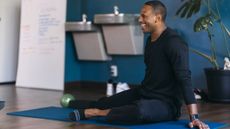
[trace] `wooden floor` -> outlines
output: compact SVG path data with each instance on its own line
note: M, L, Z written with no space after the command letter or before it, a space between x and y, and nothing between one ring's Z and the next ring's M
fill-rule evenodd
M48 106L59 106L59 100L63 93L62 91L43 90L35 89L21 88L17 88L13 85L0 85L0 100L6 101L5 108L0 111L0 129L119 129L117 128L103 126L99 126L87 124L81 124L74 122L63 122L48 120L39 119L33 118L21 117L9 116L5 114L8 112L36 108ZM199 109L201 118L207 120L217 122L224 122L230 124L230 104L226 104L206 103L199 102ZM99 98L103 96L104 92L92 90L88 90L80 89L80 90L68 92L70 93L74 93L78 99L89 99L94 100ZM187 119L185 107L183 107L183 114L181 119ZM227 127L222 129L230 129L230 126Z

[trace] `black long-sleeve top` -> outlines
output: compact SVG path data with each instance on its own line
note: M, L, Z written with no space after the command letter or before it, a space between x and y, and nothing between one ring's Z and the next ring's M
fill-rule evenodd
M144 60L146 67L145 76L140 88L140 92L143 97L151 99L159 99L166 102L170 103L174 105L178 108L182 105L181 97L183 97L187 105L190 104L196 103L196 101L192 90L191 79L191 73L189 69L189 59L188 54L189 50L187 45L176 32L169 28L164 30L164 31L156 41L151 42L151 37L148 38L147 42L145 47Z

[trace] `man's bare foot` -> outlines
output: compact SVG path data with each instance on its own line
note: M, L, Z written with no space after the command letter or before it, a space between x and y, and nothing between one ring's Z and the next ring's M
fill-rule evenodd
M84 113L86 118L94 117L95 116L106 116L110 111L110 109L102 110L94 108L95 109L85 109Z

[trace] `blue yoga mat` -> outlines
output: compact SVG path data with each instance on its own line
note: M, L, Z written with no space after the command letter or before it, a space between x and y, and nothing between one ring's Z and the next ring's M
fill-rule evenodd
M62 121L68 122L72 122L68 119L68 114L73 111L73 109L57 107L49 106L51 107L45 107L36 109L21 111L7 113L7 115L20 116L37 118ZM186 124L187 126L188 120L171 121L167 122L157 123L152 124L134 125L128 125L130 126L124 125L114 125L103 123L100 119L99 121L96 119L92 119L90 120L84 120L79 122L81 123L90 124L101 125L117 127L122 127L132 129L154 129L152 128L160 129L164 129L168 128L173 129L187 129ZM217 129L226 126L226 124L220 123L211 122L207 122L211 129Z

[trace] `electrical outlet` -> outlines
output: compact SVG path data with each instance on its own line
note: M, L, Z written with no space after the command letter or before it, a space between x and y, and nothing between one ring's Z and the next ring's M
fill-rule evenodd
M111 67L111 76L113 77L117 77L118 75L118 70L117 65L111 65L110 69Z

